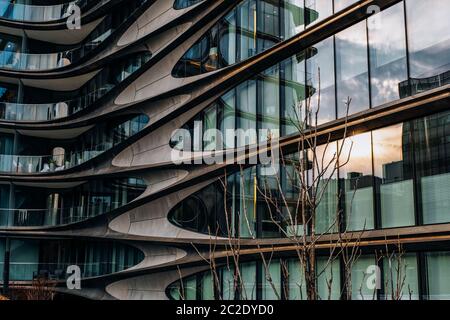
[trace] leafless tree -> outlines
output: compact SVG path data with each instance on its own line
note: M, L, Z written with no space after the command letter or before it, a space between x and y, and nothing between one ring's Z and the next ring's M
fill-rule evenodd
M57 284L56 281L51 280L45 277L39 277L32 280L31 285L15 285L11 287L12 291L12 300L28 300L45 301L49 301L54 300L56 293L55 289Z

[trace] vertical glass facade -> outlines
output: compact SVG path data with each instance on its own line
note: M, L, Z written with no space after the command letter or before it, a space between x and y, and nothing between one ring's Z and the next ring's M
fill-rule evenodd
M346 225L348 231L372 230L375 227L373 179L372 168L371 132L347 138L343 143L342 151L340 162L343 166L339 169L339 174L343 184L344 194L343 201L344 201Z
M400 124L378 130L373 133L373 146L375 178L377 197L378 202L377 205L381 215L382 226L385 228L395 227L410 226L415 224L414 185L412 164L413 162L413 157L411 148L410 135L404 131L405 124Z
M274 1L254 0L244 0L217 22L181 59L176 65L172 73L176 77L187 77L197 75L219 69L247 59L270 48L276 44L295 35L304 30L306 24L310 24L328 14L327 10L319 7L323 11L318 13L314 4L309 2L306 10L304 0L278 0Z
M315 256L315 282L320 300L387 300L450 299L450 249L447 230L450 226L450 111L445 110L447 96L439 92L422 100L418 94L450 84L450 5L447 0L397 0L379 13L357 22L331 36L318 31L310 46L282 61L274 55L261 56L267 69L251 76L242 62L268 50L329 18L343 17L342 11L352 5L358 10L369 3L356 0L241 0L228 12L202 12L213 2L205 1L192 16L178 11L180 21L192 21L190 26L168 42L171 46L186 45L189 37L200 37L173 67L172 74L180 85L176 90L156 95L150 102L168 98L190 90L195 100L182 102L175 113L165 114L151 129L158 135L159 125L169 121L177 123L190 105L209 99L203 110L182 125L184 135L157 142L162 151L168 142L171 148L217 154L213 151L249 147L273 138L285 137L284 160L275 176L266 176L264 166L226 166L211 169L217 180L182 198L158 217L169 219L181 247L208 238L222 250L230 247L223 238L243 239L245 249L243 260L218 259L217 274L208 270L177 280L166 288L169 297L178 300L306 300L307 294L305 271L298 257L298 236L320 244ZM66 180L81 182L75 187L67 188L63 181L52 189L26 185L34 183L34 175L47 174L44 180L83 168L107 175L111 159L126 148L134 154L150 146L144 131L150 120L146 115L120 113L120 118L93 125L71 139L49 139L33 136L33 128L0 132L0 171L5 173L0 184L0 271L0 281L6 266L12 281L30 281L40 276L63 281L67 265L80 265L83 278L99 277L123 271L142 262L145 254L135 247L112 241L61 240L51 237L52 230L70 230L74 223L81 229L96 221L119 225L122 218L131 223L128 233L146 232L150 242L153 232L143 224L155 222L138 216L146 201L167 201L161 192L149 198L142 193L149 187L140 178L127 176L125 172L142 173L148 166L117 172L120 176L85 182L75 173ZM74 92L51 93L24 84L0 84L0 119L11 122L4 127L13 127L16 121L51 121L74 114L96 104L102 97L105 103L124 85L136 86L130 76L149 62L152 53L142 52L123 56L110 68L104 68ZM72 63L100 45L119 28L134 30L125 24L132 17L138 19L139 4L150 2L141 0L121 12L119 3L86 39L86 48L63 53L67 63ZM0 34L0 63L5 69L46 70L62 57L58 54L29 55L20 49L25 39ZM230 86L226 75L207 92L196 92L205 82L200 79L183 79L221 70L246 74L245 79ZM328 146L320 139L316 156L308 147L294 151L299 131L317 129L330 133ZM337 157L337 167L325 168L325 178L318 183L320 201L317 206L304 198L317 196L314 190L315 165L323 166ZM356 258L348 265L346 249L329 250L337 241L347 241ZM347 138L340 138L342 119L347 115L356 119ZM203 0L174 0L172 9L181 10L200 4ZM367 111L380 107L372 113L378 115L387 110L395 114L387 126ZM34 230L26 239L16 235L7 241L12 229L19 231ZM192 182L187 180L179 185L170 185L167 192L178 192ZM46 92L55 101L40 105L30 99L44 99ZM372 272L379 272L379 288L373 289ZM202 22L211 26L205 34L198 35ZM49 63L34 59L38 57L59 58ZM266 262L261 260L259 244L264 245ZM173 276L174 268L154 271ZM144 275L142 270L134 269L129 276ZM132 113L145 105L129 106ZM224 180L216 176L226 167ZM298 187L300 182L311 188L305 191ZM139 77L139 85L145 86L146 77ZM193 187L204 178L194 177ZM7 266L7 242L11 257ZM407 113L410 106L419 113ZM21 123L20 128L36 125ZM274 202L264 199L268 193Z
M305 109L313 111L313 116L306 127L321 125L345 116L350 115L402 98L406 95L419 92L419 87L413 88L413 80L408 80L408 75L419 76L415 70L420 67L430 73L436 73L428 60L443 64L440 68L444 72L446 62L431 58L425 61L418 59L424 55L416 55L414 49L407 50L407 29L411 47L415 47L423 28L415 30L416 24L410 21L427 19L414 17L415 9L405 7L405 3L401 2L323 41L268 69L264 72L241 84L221 97L207 116L204 111L184 127L193 132L193 121L205 121L204 129L220 129L223 133L227 129L257 130L268 129L272 132L279 132L284 136L298 132L298 128L305 119ZM258 136L241 134L237 140L237 146L252 144L265 138L265 134ZM208 146L210 150L235 147L233 137L224 136L225 145ZM239 7L246 12L251 11L251 2L246 2ZM314 8L327 12L326 5L317 3ZM428 80L428 89L438 85L444 85L443 80L432 86ZM237 54L235 45L228 47ZM320 108L316 120L314 112ZM444 6L442 1L437 1L438 6ZM245 46L252 45L245 41ZM439 57L447 56L439 53ZM246 27L251 28L251 23Z
M334 73L335 66L334 45L333 36L317 44L312 48L310 50L306 60L306 77L308 94L304 103L314 112L319 110L317 119L313 119L310 125L314 126L323 124L332 121L336 119L336 100L335 96L336 84Z
M370 107L368 67L367 36L367 21L363 21L341 32L336 35L336 78L338 111L338 118L342 118L349 114L353 114ZM351 103L347 112L347 100L351 98Z
M377 300L377 293L375 289L371 289L371 285L369 277L370 273L368 271L371 266L375 266L376 264L375 258L372 256L360 256L356 261L351 264L351 296L352 300Z
M336 300L340 299L341 295L341 278L340 276L341 272L340 261L337 259L325 257L319 257L316 264L317 276L317 290L320 300Z
M434 252L432 253L427 253L426 256L427 273L428 283L428 292L429 290L428 298L432 300L450 300L450 274L448 271L448 266L450 262L450 252Z
M348 298L352 300L389 300L393 301L426 299L435 300L448 300L450 293L450 274L447 267L450 262L450 251L402 252L391 252L377 251L377 255L371 254L362 254L359 250L355 250L353 258L344 262L341 257L321 255L316 258L316 287L319 300L339 300ZM290 257L282 258L269 258L263 261L244 262L240 264L240 274L236 273L232 264L219 266L215 272L207 271L189 276L170 285L167 290L169 298L176 300L208 300L212 299L231 300L307 300L306 283L299 257L294 253L289 253ZM349 269L345 271L345 262Z
M431 0L423 1L405 0L408 25L408 33L410 60L411 77L420 79L435 76L450 70L450 35L447 31L450 27L450 22L447 16L450 9L450 3L445 0Z
M409 124L409 130L411 130L415 148L414 149L415 166L417 183L419 208L422 210L423 224L445 223L450 221L450 199L448 196L450 188L450 150L449 146L450 140L450 132L449 128L450 118L449 112L443 112L434 115L413 121Z
M407 254L395 254L383 259L384 294L383 298L387 300L418 300L420 297L419 292L419 267L416 253L409 253Z
M282 130L283 134L291 134L296 128L288 123L294 118L292 108L311 103L313 110L317 105L320 87L321 108L318 125L347 115L346 103L350 97L349 115L427 90L450 83L448 54L450 46L447 42L447 35L440 34L448 29L447 20L439 16L448 11L448 4L443 0L434 0L424 1L416 7L410 0L400 2L367 19L356 24L328 39L319 43L281 63L278 68L274 67L259 76L265 78L271 74L274 78L272 91L275 95L280 94L281 99L278 104ZM210 32L211 36L205 36L195 45L177 65L173 73L179 76L193 75L217 69L244 60L301 31L307 26L327 17L333 12L331 1L310 0L300 1L280 1L277 5L259 1L244 1L224 18ZM357 1L335 1L334 11L337 12ZM243 86L252 91L251 82ZM250 124L243 120L242 126L247 128ZM278 82L280 90L274 90ZM287 29L282 32L280 25ZM227 27L220 27L223 22ZM222 40L214 40L217 36Z
M392 228L442 223L450 223L450 201L448 196L450 188L449 131L450 112L446 111L434 115L406 122L346 138L345 140L319 146L316 151L317 161L324 164L324 177L317 189L323 194L316 209L316 233L335 233L339 225L339 215L340 209L344 214L344 231L360 231L381 228ZM278 212L289 212L284 204L271 209L261 193L271 194L274 198L282 192L287 198L288 203L295 204L298 198L295 164L302 158L295 154L285 157L278 176L268 177L261 174L261 167L255 166L228 176L226 189L227 209L220 205L211 205L204 199L220 199L225 190L221 183L217 183L193 195L176 207L169 216L172 222L181 227L208 234L212 229L226 236L229 229L233 235L248 238L276 238L294 232L303 232L301 217L296 217L294 226L289 215L279 217ZM328 166L340 151L339 170ZM232 217L232 225L227 227L225 220L226 213ZM308 171L309 179L312 179L312 173ZM223 200L216 202L223 205ZM309 160L313 160L311 153Z
M408 79L406 37L404 11L404 4L401 2L393 6L368 19L368 35L370 55L371 93L372 105L377 106L400 98L399 84Z

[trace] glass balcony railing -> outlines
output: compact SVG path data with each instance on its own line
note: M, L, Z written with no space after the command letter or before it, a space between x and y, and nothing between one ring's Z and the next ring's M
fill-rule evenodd
M66 170L81 164L96 157L106 151L112 148L115 145L112 143L104 143L96 146L92 149L75 152L71 152L67 155L30 156L24 155L0 155L0 172L4 172L24 174L46 173L55 172Z
M105 205L76 207L63 208L45 209L0 209L0 226L7 227L34 227L53 226L71 224L83 221L88 219L111 211L121 206L122 204L113 205L103 204Z
M98 89L88 94L75 99L56 102L52 103L36 104L29 104L6 102L0 102L0 118L9 121L35 122L44 121L49 121L70 116L92 105L114 88L117 84L122 82L135 72L142 66L149 61L151 54L147 52L138 54L126 60L116 64L113 69L107 70L108 74L113 74L114 81L108 82L99 85ZM101 72L91 81L97 85L99 79L104 82L105 78L103 73ZM85 86L89 87L89 83Z
M88 147L85 149L72 151L62 154L40 156L28 155L0 155L0 172L24 174L32 174L57 172L69 169L82 164L98 156L139 132L145 127L149 120L147 116L140 115L117 126L109 135L105 135L107 141Z
M62 19L66 16L71 3L64 4L60 4L48 6L28 5L24 4L12 3L10 1L2 0L0 3L0 18L17 21L41 22L45 22L54 21Z
M0 68L16 70L31 71L37 71L50 70L69 66L94 49L104 41L113 31L109 30L102 35L102 36L79 47L68 51L53 53L24 53L8 51L0 51Z
M44 5L32 5L17 3L12 3L8 0L0 0L0 18L9 20L25 22L48 22L61 20L69 16L70 12L69 12L71 5L76 5L80 8L84 8L89 4L90 0L79 0L61 4L42 6ZM95 5L100 6L111 0L101 0Z
M69 190L63 190L56 198L54 194L43 192L37 197L43 199L26 203L21 202L21 208L0 208L0 229L43 227L49 227L73 224L87 220L113 211L126 205L134 200L142 194L148 186L144 180L136 178L130 178L126 179L113 179L106 181L91 181L87 183ZM29 207L30 203L34 203L35 207ZM103 197L95 196L102 193Z
M13 262L9 264L10 279L14 281L31 281L31 280L44 277L49 280L65 280L67 276L67 268L72 265L80 267L82 278L86 278L95 277L118 272L131 268L140 263L132 261L130 262L126 260L120 263L116 262L105 262L79 263L43 263L21 262ZM4 262L0 262L0 270L3 270L4 266Z
M114 86L112 85L105 85L104 87L80 98L55 103L37 104L24 104L16 103L0 102L0 118L9 121L49 121L67 117L80 111L86 108L109 92Z
M67 51L52 53L24 53L13 51L0 51L0 68L6 69L26 71L42 71L56 69L68 66L79 60L100 45L106 39L125 23L139 8L149 0L141 0L141 5L135 9L130 11L117 26L108 25L107 28L98 30L94 32L91 40L78 47ZM103 0L96 6L100 6L111 0ZM5 0L0 0L0 5L3 1ZM79 0L85 2L88 0Z

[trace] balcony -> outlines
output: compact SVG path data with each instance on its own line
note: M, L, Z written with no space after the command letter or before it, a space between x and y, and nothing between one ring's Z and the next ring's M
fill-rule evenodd
M112 32L109 30L100 37L83 45L68 51L53 53L41 53L37 54L31 53L24 53L9 51L0 51L0 67L4 69L23 71L40 71L51 70L66 67L79 60L102 43L104 39L108 37Z
M92 181L71 189L62 190L58 193L54 193L32 188L26 188L18 187L17 192L22 195L31 192L35 193L36 199L23 201L22 199L17 200L14 204L22 208L0 208L0 229L23 228L36 228L62 226L78 223L111 212L124 206L131 202L143 193L147 186L144 180L135 178L129 178L127 179L110 179L105 182L100 181ZM8 202L6 198L9 190L3 189L4 194L0 196L4 203ZM100 192L103 196L97 196Z
M79 0L61 4L43 6L41 5L32 5L16 3L12 3L7 0L0 0L0 18L2 19L23 22L43 23L57 21L66 18L69 14L68 12L72 4L76 5L80 8L86 8L90 1L86 0ZM97 3L98 8L111 0L102 0Z
M63 68L71 65L79 61L95 49L113 34L117 30L124 26L130 17L131 17L149 0L137 0L136 2L130 3L130 7L125 14L119 11L111 13L109 17L118 23L112 24L101 23L88 37L83 44L72 49L59 52L41 53L33 53L31 48L26 49L31 52L20 52L15 47L11 47L10 50L0 51L0 68L9 70L26 71L45 71ZM103 0L96 6L100 6L110 0ZM0 0L0 17L2 16L1 3L4 3L4 0ZM11 4L7 3L7 6L24 6L17 4ZM79 0L82 2L87 2L87 0ZM61 6L69 5L65 4Z
M86 133L84 137L84 145L81 141L82 147L78 149L78 143L72 146L72 150L68 148L68 151L61 147L57 147L53 149L53 154L49 155L18 155L0 154L0 172L14 174L24 174L22 175L52 173L67 170L80 165L92 159L113 148L139 132L145 127L149 120L148 116L142 115L138 115L124 122L119 123L104 133L105 127L99 126ZM97 144L89 143L85 141L93 141L99 139L104 141Z
M86 108L101 98L114 88L113 84L108 84L89 94L76 99L73 99L60 102L40 104L26 104L16 103L0 102L0 118L7 121L28 122L42 122L56 120L70 116Z

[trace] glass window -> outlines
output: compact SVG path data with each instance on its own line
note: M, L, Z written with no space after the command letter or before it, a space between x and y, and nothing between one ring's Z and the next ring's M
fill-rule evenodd
M221 282L222 284L222 295L221 295L223 300L234 300L235 296L236 287L237 283L236 284L235 269L232 267L227 267L229 266L222 268L222 278Z
M221 97L219 104L218 115L219 113L219 128L223 135L223 144L225 149L234 148L235 146L235 118L236 120L235 102L236 95L235 94L235 90L232 90Z
M317 193L320 197L317 204L316 213L316 233L320 234L337 232L339 226L338 215L339 211L338 204L338 192L337 153L337 142L332 142L327 145L321 145L316 148L316 161L312 152L309 154L310 161L317 163L314 167L316 172L315 179L320 175L322 176L321 180L314 184ZM310 172L309 180L312 181L312 173Z
M317 120L317 124L319 125L336 119L336 111L334 65L334 44L333 37L332 37L320 42L307 50L307 87L308 97L310 100L310 108L314 113L320 107ZM310 126L316 126L316 120L314 116Z
M300 236L305 233L305 228L302 215L301 210L297 210L297 205L300 195L298 192L300 181L299 171L300 173L299 162L299 158L298 153L284 157L284 162L281 166L280 177L281 189L285 198L286 202L281 204L282 220L284 228L286 234L291 236L295 235Z
M239 43L240 49L238 52L238 60L241 61L245 60L251 57L257 53L257 41L258 43L257 34L257 15L256 0L242 2L244 3L238 7L238 17L239 21L238 23L240 34L239 39Z
M331 0L308 0L308 9L304 9L304 0L278 0L274 1L256 0L246 0L241 2L223 18L218 21L214 26L191 47L177 63L172 73L176 77L188 77L211 71L231 65L249 58L272 47L284 39L288 39L304 30L305 23L310 24L331 15Z
M256 300L257 296L256 270L256 262L252 262L250 263L246 263L242 264L240 272L241 274L240 288L241 300Z
M204 111L203 124L203 150L206 151L218 150L222 150L222 142L220 138L217 134L217 108L216 104L209 107Z
M237 45L236 46L237 41L236 14L236 10L233 10L225 16L221 25L220 40L219 45L221 56L223 60L222 64L226 66L236 63L237 51L236 53Z
M174 5L174 9L178 10L181 9L187 8L201 2L202 0L175 0Z
M365 20L341 32L336 35L336 77L337 93L338 115L339 119L345 117L347 109L346 103L349 97L352 101L349 110L350 115L369 108L368 68L367 33Z
M279 131L280 125L280 110L279 103L280 99L279 90L279 84L280 84L278 72L278 66L269 69L262 73L262 79L259 83L261 95L260 114L258 118L260 122L259 127L259 141L267 141L269 133L274 138L278 138L280 135Z
M200 300L213 300L215 299L214 290L214 281L213 277L212 272L207 272L202 275L201 284L201 289L202 299Z
M257 96L256 92L257 88L257 83L254 79L243 83L237 87L237 101L238 105L237 112L237 122L239 130L237 134L238 137L237 142L237 147L255 144L257 141L256 133L257 125L256 127L257 100Z
M415 254L406 254L398 255L398 254L383 259L383 264L385 295L385 300L418 300L419 298L418 268L417 255Z
M6 248L6 244L4 239L0 239L0 280L3 281L4 265L4 260Z
M257 182L256 167L255 167L244 170L240 173L236 175L236 184L240 190L239 197L239 207L236 218L238 219L239 223L239 233L241 237L247 238L251 238L256 237L256 219L257 215L256 210L256 201L255 186Z
M281 0L283 6L284 20L284 38L287 39L295 35L304 30L305 24L304 0Z
M39 267L39 243L35 241L21 240L11 240L10 280L32 280L34 276L38 273Z
M172 285L171 285L169 290L169 297L173 299L174 300L183 300L183 296L181 291L181 287L180 283L176 283Z
M271 261L266 259L267 269L265 265L264 267L264 262L261 262L261 266L263 271L262 273L263 277L262 286L262 300L277 300L281 298L281 268L279 260L273 260Z
M351 276L352 296L352 300L373 300L377 299L376 290L376 286L372 287L371 278L368 278L373 274L372 272L377 269L370 270L370 268L376 266L374 257L370 256L360 256L353 264L351 267Z
M324 300L340 300L341 296L340 264L339 259L324 257L319 257L316 264L317 280L317 287L319 299Z
M428 288L428 298L431 300L450 300L450 274L449 270L450 260L450 252L433 252L431 253L426 253L427 270Z
M377 199L381 213L381 221L383 228L410 226L415 224L414 195L414 187L412 167L413 160L410 139L410 133L406 126L399 124L393 126L374 131L373 135L374 163L377 194Z
M280 226L283 226L283 220L279 212L280 203L274 203L269 200L265 199L261 193L265 194L269 197L280 199L281 196L278 183L279 179L279 173L276 175L266 175L264 166L260 165L258 167L258 189L257 193L258 199L257 215L259 224L259 232L258 236L262 238L279 238L281 234Z
M405 24L403 2L400 3L379 13L375 16L371 16L368 20L370 56L372 105L377 106L400 98L399 84L407 79L406 39L405 34Z
M345 139L341 154L340 163L345 166L340 168L340 178L343 179L345 191L344 198L347 227L349 231L364 230L369 230L374 228L373 184L372 161L371 138L371 132L351 137Z
M407 23L411 69L411 77L416 78L426 78L438 75L450 70L450 33L447 31L450 30L450 20L448 17L450 10L450 2L447 0L430 0L424 1L406 0L407 18Z
M287 271L288 285L287 292L286 296L287 296L289 300L307 300L306 286L306 282L304 274L304 270L299 260L300 259L291 259L286 262Z
M301 127L301 123L304 119L305 87L305 63L304 54L302 54L289 58L281 63L282 76L281 77L281 86L283 100L282 121L282 135L287 135L297 133Z
M334 0L334 4L335 10L336 13L355 3L360 0Z
M279 1L275 1L275 4L267 1L258 1L257 8L259 16L257 20L257 30L259 34L261 34L258 38L259 45L258 46L258 52L266 50L272 47L275 43L279 42L280 30L280 6Z
M414 143L416 170L419 181L418 182L420 195L418 196L422 211L424 224L444 223L450 221L450 180L450 112L447 111L413 121L411 130Z
M184 300L192 301L193 300L197 300L197 277L195 276L187 278L184 282Z
M305 23L307 26L318 22L332 15L333 13L333 4L331 0L305 0Z

